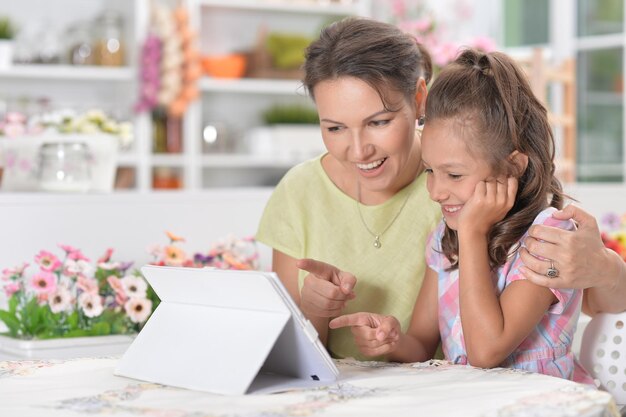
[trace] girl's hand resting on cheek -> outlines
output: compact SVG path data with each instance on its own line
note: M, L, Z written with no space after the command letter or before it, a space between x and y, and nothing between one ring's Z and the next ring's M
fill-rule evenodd
M459 222L458 231L479 233L485 235L488 233L492 226L503 219L513 206L515 201L518 186L518 182L517 178L511 177L499 177L481 181L476 185L473 196L466 202L459 216Z
M396 348L400 337L401 327L399 322L395 317L363 312L359 312L338 317L329 322L329 328L334 329L345 327L350 327L359 351L364 355L369 356L375 356L384 355L393 352Z

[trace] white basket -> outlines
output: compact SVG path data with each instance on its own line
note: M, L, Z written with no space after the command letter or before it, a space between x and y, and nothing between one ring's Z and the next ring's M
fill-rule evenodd
M0 139L0 158L3 168L1 187L3 191L37 191L42 190L38 176L39 164L39 152L41 145L49 143L80 143L85 144L89 151L90 177L90 185L86 191L109 192L113 189L116 173L119 142L117 137L106 134L65 134L54 132L45 132L44 134Z
M584 332L582 342L580 359L582 364L599 382L601 388L611 393L619 405L626 405L626 312L619 314L599 314L593 317Z

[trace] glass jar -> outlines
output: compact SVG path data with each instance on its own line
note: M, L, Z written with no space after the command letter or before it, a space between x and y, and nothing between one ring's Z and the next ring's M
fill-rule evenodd
M89 190L91 184L90 161L90 157L89 150L86 144L77 142L68 142L66 143L47 143L42 145L39 149L39 167L38 176L40 188L45 191L66 192L84 192Z
M121 15L112 10L107 10L95 20L95 35L93 53L94 51L94 64L104 66L120 66L124 65L124 61L125 47L123 39L123 23Z
M81 21L69 27L66 32L67 46L67 52L68 62L72 65L89 65L93 64L94 58L92 44L93 43L91 30L90 29L90 23L86 21Z

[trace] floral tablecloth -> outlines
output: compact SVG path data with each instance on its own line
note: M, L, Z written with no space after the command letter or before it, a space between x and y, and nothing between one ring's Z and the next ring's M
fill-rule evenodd
M570 381L508 369L484 370L437 361L402 365L343 360L336 361L342 377L335 383L322 388L299 390L273 395L222 396L180 389L114 376L113 371L118 358L90 358L66 360L13 361L0 362L0 416L15 417L141 416L162 417L209 417L364 416L465 416L503 417L524 416L581 416L616 417L618 413L612 397L608 394Z

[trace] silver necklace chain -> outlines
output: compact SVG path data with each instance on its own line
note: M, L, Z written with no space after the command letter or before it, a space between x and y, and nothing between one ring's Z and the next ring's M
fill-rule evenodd
M407 190L407 196L402 204L402 205L391 221L387 225L381 233L375 233L370 229L365 221L360 208L361 203L360 184L357 183L357 195L356 204L358 213L361 221L363 225L370 235L372 235L374 238L373 246L378 249L382 246L381 239L382 235L391 227L405 207L411 194L411 190Z

